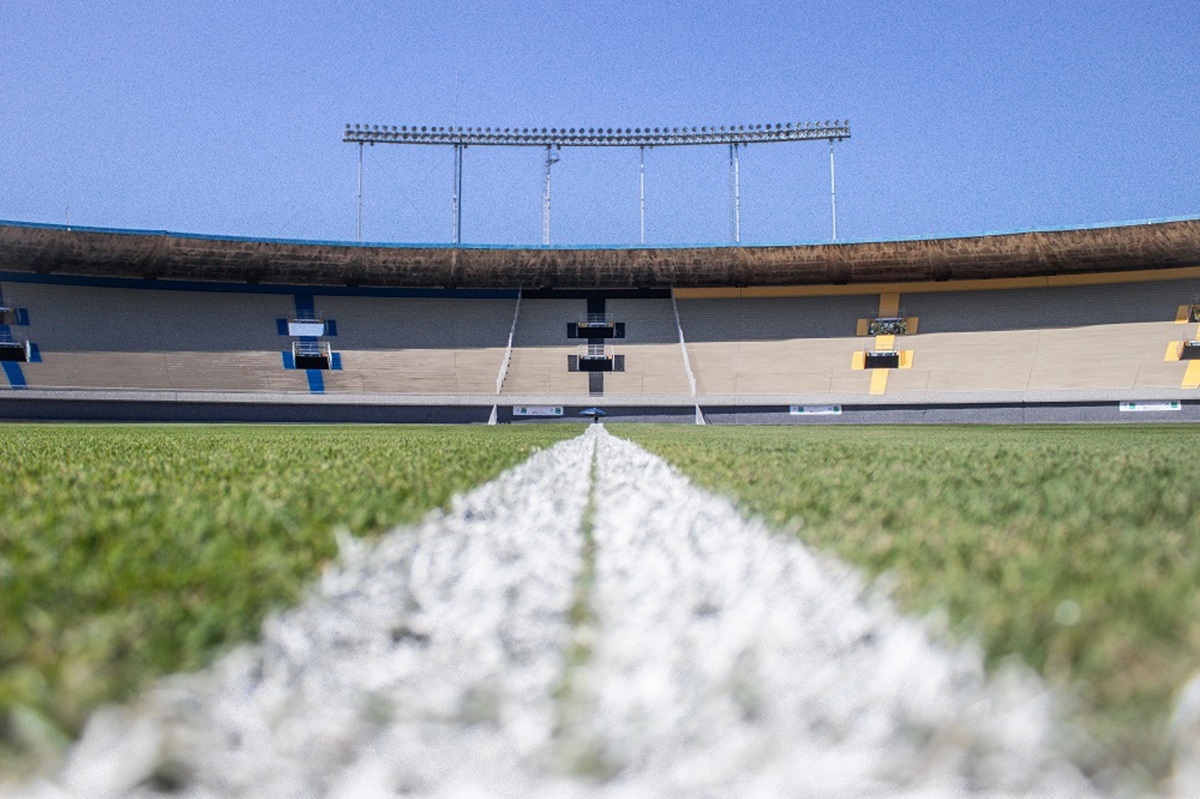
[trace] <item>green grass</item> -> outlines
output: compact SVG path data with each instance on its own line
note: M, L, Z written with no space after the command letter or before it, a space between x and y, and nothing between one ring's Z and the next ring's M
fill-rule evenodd
M579 433L576 425L492 427L104 426L4 424L0 429L0 716L0 769L28 767L38 745L69 740L97 704L128 698L158 675L200 667L234 643L252 638L268 610L290 604L336 552L333 530L339 526L364 536L410 521L526 458L532 450Z
M1175 688L1200 666L1200 485L1192 455L1200 445L1200 428L1188 426L690 428L610 425L611 431L634 440L675 464L699 484L737 498L744 508L777 526L794 525L804 542L862 567L869 575L893 574L900 603L916 612L945 608L957 635L979 640L992 664L1016 656L1058 684L1068 686L1082 702L1081 721L1121 766L1156 774L1166 765L1161 740Z
M1084 703L1083 720L1120 765L1160 772L1164 763L1160 741L1174 688L1200 666L1200 505L1193 491L1199 428L1189 426L1083 427L740 428L608 425L675 463L696 482L732 496L777 527L796 526L804 541L876 573L895 574L897 598L911 610L946 609L958 634L980 640L992 665L1014 655L1075 692ZM332 530L341 525L362 536L409 521L525 458L531 450L579 433L577 425L495 427L88 426L7 424L0 428L0 758L0 771L29 765L31 739L67 741L97 704L130 697L160 674L199 667L236 642L252 638L268 610L290 604L335 553Z

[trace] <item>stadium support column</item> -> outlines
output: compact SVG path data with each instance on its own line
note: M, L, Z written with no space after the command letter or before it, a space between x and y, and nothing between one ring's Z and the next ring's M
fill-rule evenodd
M553 145L546 145L545 168L544 198L543 207L543 245L550 246L551 192L551 166L559 161L559 156L553 151Z
M454 143L454 173L453 196L453 241L456 246L461 245L461 217L463 156L464 144L460 143Z
M836 243L837 237L836 204L835 176L834 159L834 143L831 138L829 141L830 155L831 202L832 235L830 239Z
M739 152L739 143L735 142L730 144L730 189L731 211L731 233L734 243L740 244L740 197Z

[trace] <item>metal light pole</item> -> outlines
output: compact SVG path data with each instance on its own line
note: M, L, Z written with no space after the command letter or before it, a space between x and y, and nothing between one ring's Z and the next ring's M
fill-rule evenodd
M836 199L834 159L834 153L833 140L829 140L830 158L831 201L832 235L832 241L836 242L837 238Z
M543 206L543 246L549 246L551 239L550 229L551 211L551 166L559 161L559 156L553 151L551 143L546 145L545 170L544 199Z
M356 231L357 233L357 241L361 243L362 239L363 178L363 153L364 143L360 141L359 146L358 173L357 223Z
M738 142L730 143L730 190L731 212L731 234L735 243L740 244L740 182L738 150L740 146Z
M640 244L645 245L645 177L644 173L645 169L644 157L645 153L645 145L639 146L640 156Z
M461 215L463 156L464 144L456 143L454 147L454 174L453 197L453 241L456 246L461 245Z

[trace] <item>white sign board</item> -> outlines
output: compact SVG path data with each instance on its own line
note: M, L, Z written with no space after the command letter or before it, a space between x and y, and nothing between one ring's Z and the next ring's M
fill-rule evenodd
M324 322L288 322L288 335L295 337L320 337L324 335L325 331L325 326Z
M839 405L799 406L792 405L789 411L791 415L841 415L843 408Z
M563 415L563 406L513 406L513 416L545 416L547 417Z
M1174 401L1127 402L1119 402L1119 410L1122 412L1164 412L1177 411L1181 410L1181 401Z

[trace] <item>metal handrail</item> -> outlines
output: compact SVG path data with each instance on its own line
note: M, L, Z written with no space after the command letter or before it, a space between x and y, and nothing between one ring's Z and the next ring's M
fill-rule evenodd
M606 345L601 343L588 343L590 344L580 345L578 349L578 356L582 359L596 360L603 359L611 359L613 356L613 349L610 345Z
M697 391L696 380L693 371L691 367L681 323L676 300L672 291L671 299L680 346L686 374L688 381L692 398L696 397Z
M292 346L293 356L308 356L329 357L331 353L331 346L329 342L325 341L294 341Z
M511 362L515 332L519 316L519 312L521 301L521 290L518 289L517 301L516 304L505 351L497 377L496 384L496 394L499 395L507 375L507 372Z
M613 325L613 318L611 314L603 313L587 313L584 319L579 322L579 327L608 327Z
M900 316L896 317L877 317L870 320L868 327L868 335L905 335L908 331L908 321L906 317Z

